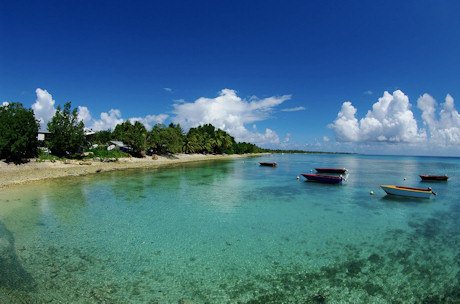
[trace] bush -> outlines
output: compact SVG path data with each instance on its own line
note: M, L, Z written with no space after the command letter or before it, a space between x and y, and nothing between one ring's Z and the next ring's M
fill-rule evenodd
M32 109L26 109L19 103L12 103L6 105L0 106L0 157L6 157L7 160L20 161L24 158L35 157L37 153L38 142L37 138L39 126L38 121L36 120Z
M121 151L119 149L107 150L107 147L101 146L97 146L99 147L94 148L89 151L91 153L84 159L98 158L102 161L106 158L114 158L118 160L120 158L129 156L129 154Z
M61 160L60 158L54 155L52 155L43 151L39 149L39 154L37 160L36 158L36 162L40 162L49 161L54 163L57 160Z

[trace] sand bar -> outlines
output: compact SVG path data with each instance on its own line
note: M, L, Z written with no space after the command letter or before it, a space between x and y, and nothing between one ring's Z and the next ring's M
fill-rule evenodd
M216 160L258 156L263 154L225 155L184 154L175 154L168 156L162 156L139 158L120 158L119 160L111 162L102 162L99 160L88 160L84 161L78 160L47 162L38 162L33 159L28 163L17 165L0 162L0 188L13 185L54 178L61 178L71 176L78 176L116 170L139 168L155 168L182 163L190 162Z

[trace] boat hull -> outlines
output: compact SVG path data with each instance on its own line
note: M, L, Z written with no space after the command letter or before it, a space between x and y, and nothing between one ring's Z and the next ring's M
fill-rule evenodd
M333 184L342 182L343 178L342 176L332 176L316 174L300 174L303 176L309 181L313 181L325 183L331 183Z
M344 168L315 168L315 170L319 173L329 173L344 174L347 170Z
M423 189L406 187L389 185L381 185L380 187L388 194L408 197L425 198L430 198L433 193L434 192L430 189Z
M423 182L424 181L446 181L448 180L448 176L446 175L419 175Z

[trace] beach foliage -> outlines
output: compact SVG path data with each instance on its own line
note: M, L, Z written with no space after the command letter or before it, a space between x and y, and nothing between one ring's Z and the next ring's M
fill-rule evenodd
M184 152L189 153L212 153L223 154L221 153L234 154L234 147L236 143L233 137L224 131L220 129L216 129L212 124L205 124L205 125L190 129L185 138L184 145Z
M61 157L71 155L81 151L85 141L84 128L83 122L78 119L78 113L77 108L71 110L71 102L67 102L61 110L60 104L57 108L55 114L49 123L48 121L48 130L52 135L48 143L48 146L52 154Z
M90 140L91 144L104 145L108 143L112 140L112 132L109 130L99 130L101 131L97 131L92 135Z
M148 146L150 151L157 154L178 153L182 152L182 150L184 143L184 133L179 124L177 125L172 123L167 127L163 124L156 124L148 134Z
M105 159L110 159L112 158L117 160L122 157L126 157L130 154L123 152L118 149L107 150L107 147L103 146L99 146L95 148L93 148L89 151L90 153L84 158L87 159L98 158L102 161Z
M44 150L39 150L39 154L35 161L38 162L43 162L48 161L53 163L57 161L58 160L62 160L62 159L54 155L52 155L43 151Z
M254 144L244 142L240 142L236 144L234 148L235 149L235 153L239 154L252 153L262 153L268 151L265 149L263 149L259 147Z
M127 145L131 148L133 154L141 156L145 156L147 133L147 131L144 125L138 121L133 124L128 120L117 125L112 133L112 137L117 140L122 142Z
M24 108L21 103L13 103L0 106L0 155L8 160L19 161L24 158L35 157L38 153L38 141L37 139L39 127L39 122L35 118L33 110Z

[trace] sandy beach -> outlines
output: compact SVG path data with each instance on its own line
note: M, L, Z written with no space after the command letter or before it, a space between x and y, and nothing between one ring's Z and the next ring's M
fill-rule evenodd
M60 178L72 176L83 176L89 174L94 174L106 171L120 170L138 168L155 168L189 162L217 160L257 156L262 154L228 155L181 154L166 156L160 156L140 158L121 158L117 161L103 162L97 159L93 160L75 160L48 162L38 162L33 159L28 163L17 165L0 162L0 188L42 180L54 178Z

